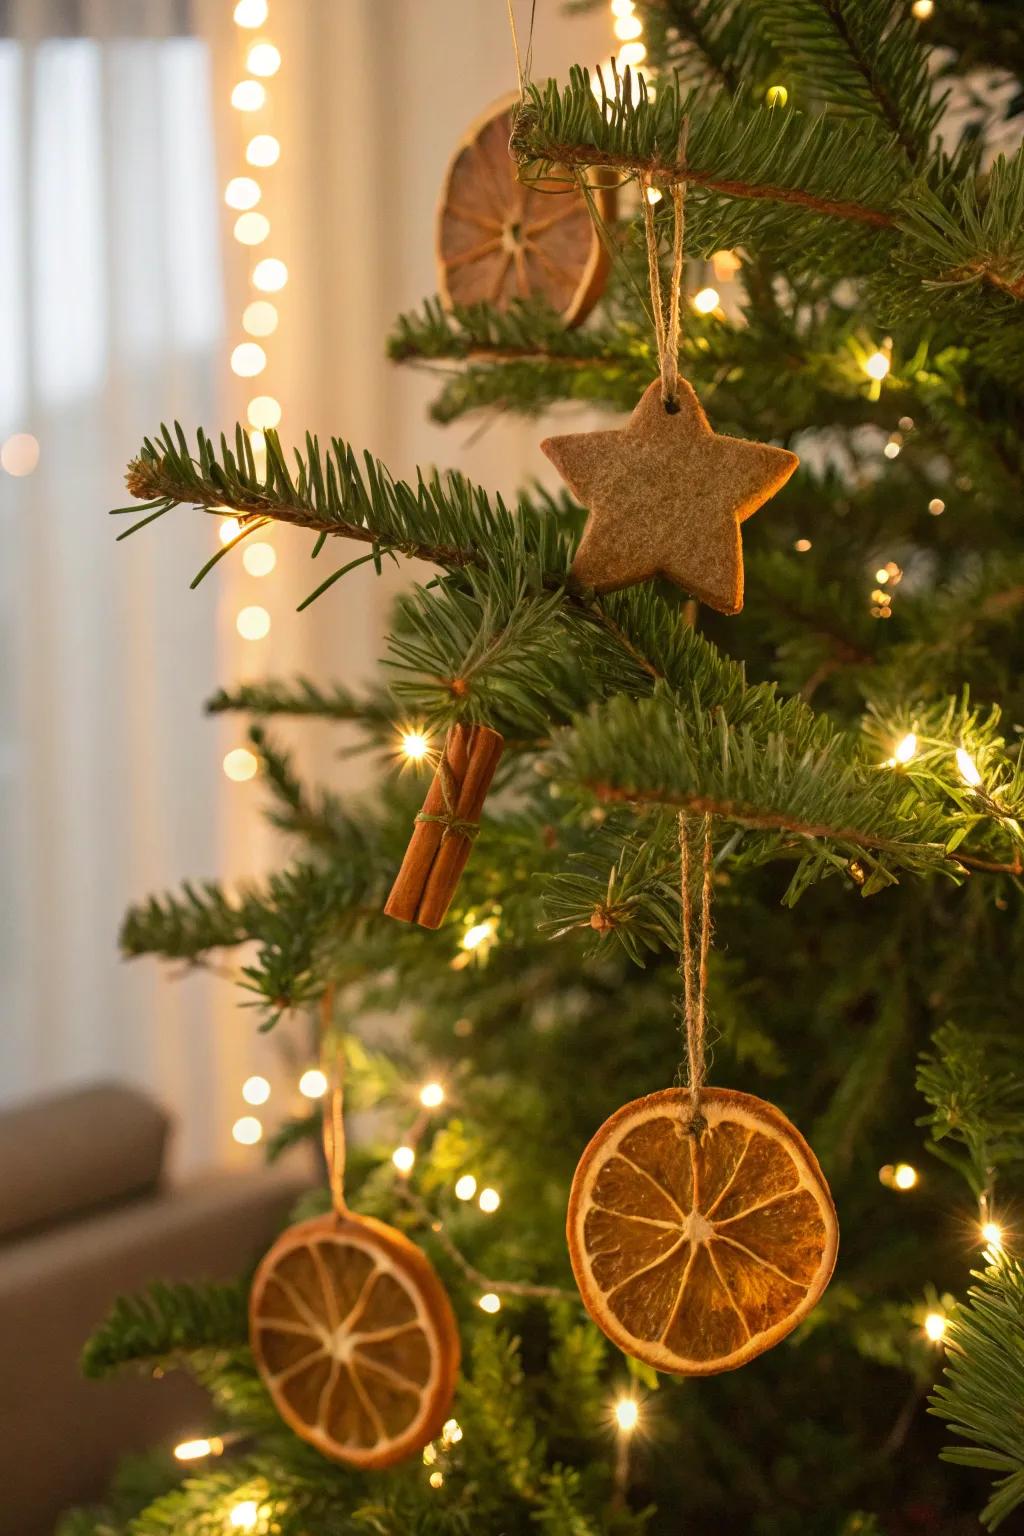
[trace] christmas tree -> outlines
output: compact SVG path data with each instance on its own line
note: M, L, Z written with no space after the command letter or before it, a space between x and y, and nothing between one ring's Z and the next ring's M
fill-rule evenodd
M531 278L516 231L442 267L442 297L399 319L389 345L396 362L446 364L437 419L497 408L537 417L564 400L630 413L649 390L654 425L602 513L602 458L592 497L525 489L514 506L451 471L403 482L347 441L285 446L161 429L128 469L143 522L231 509L242 539L269 520L310 531L331 566L316 591L326 604L355 563L418 557L436 573L400 601L376 691L277 679L217 695L210 708L246 714L275 824L294 837L294 861L240 895L208 883L148 900L126 916L124 952L196 963L250 945L239 981L258 1028L322 1032L332 1104L383 1109L383 1131L349 1143L344 1201L402 1233L429 1257L452 1299L463 1355L453 1405L399 1464L373 1470L327 1454L283 1416L258 1324L249 1338L249 1286L166 1286L121 1301L88 1345L86 1371L190 1369L212 1393L210 1455L126 1474L105 1510L68 1516L66 1532L485 1533L756 1533L785 1536L966 1532L1006 1521L1024 1500L1024 1268L1014 1254L1024 1133L1019 1037L1024 784L1018 749L1024 560L1015 544L1024 465L1024 158L1013 131L1024 58L1015 6L959 0L617 0L623 70L535 84L524 39L508 162L523 188L580 199L600 247L567 291ZM696 1007L711 1041L708 1118L719 1086L772 1101L808 1138L834 1197L842 1237L834 1279L794 1332L734 1371L674 1376L614 1346L582 1306L564 1235L573 1172L592 1136L627 1101L700 1078ZM667 420L706 433L689 381L717 434L799 452L801 468L742 532L746 601L718 600L705 546L649 512L672 497L753 509L724 471L645 451ZM377 792L354 802L299 781L272 723L296 715L356 725L377 769ZM466 806L461 791L491 732L505 738L493 788ZM587 515L621 518L610 550L573 565ZM409 1021L399 1046L367 1043L360 1020L387 1011ZM282 1131L277 1145L321 1137L320 1108ZM702 966L680 936L705 943L714 901L715 940ZM301 1214L332 1220L329 1181ZM687 1126L696 1160L711 1133L697 1112ZM328 1161L340 1187L339 1130L328 1118ZM455 276L483 262L486 293Z

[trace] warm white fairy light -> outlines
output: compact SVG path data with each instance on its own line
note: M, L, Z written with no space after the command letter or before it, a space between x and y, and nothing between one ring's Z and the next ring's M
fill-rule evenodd
M324 1072L318 1068L309 1068L302 1073L298 1084L299 1092L305 1097L312 1099L318 1099L324 1096L328 1087L328 1080Z
M268 134L258 134L253 137L246 146L245 156L247 163L257 168L267 168L276 164L280 156L280 143L275 136Z
M914 0L911 7L912 15L919 20L927 20L933 15L934 9L934 0Z
M250 1531L255 1529L259 1516L259 1508L255 1500L250 1499L237 1502L229 1512L229 1524L235 1529L246 1531Z
M429 750L429 737L420 731L412 730L402 732L400 738L400 746L402 754L411 761L420 761L426 756Z
M629 1434L635 1430L639 1421L639 1406L635 1399L628 1397L620 1397L614 1405L614 1411L617 1427L624 1433Z
M480 1309L489 1314L495 1314L501 1309L501 1299L495 1292L489 1292L480 1296L478 1303Z
M247 544L244 548L242 558L244 568L249 575L258 578L263 578L270 574L275 568L277 559L276 552L271 544L262 541Z
M891 370L891 361L889 357L884 351L876 350L866 358L863 364L864 371L869 377L877 382L883 381Z
M947 1328L947 1319L944 1313L932 1311L925 1316L923 1327L926 1335L931 1342L938 1343L943 1339Z
M642 20L634 14L620 16L616 19L613 26L613 31L616 37L625 43L641 37L643 30Z
M243 1084L241 1092L245 1102L253 1106L258 1106L266 1103L271 1094L271 1084L263 1075L251 1075Z
M766 102L769 107L785 107L789 98L788 88L782 84L774 84L767 89L765 97Z
M886 458L891 460L896 458L899 454L901 450L901 445L894 440L890 440L883 446L883 454Z
M896 763L905 764L912 760L917 751L918 743L916 733L909 732L903 736L894 749L893 756Z
M945 502L939 498L934 498L928 502L928 512L933 516L940 516L945 510Z
M276 428L280 422L282 414L282 409L279 402L275 397L267 395L261 395L250 400L247 406L247 417L250 425L261 430Z
M268 15L268 0L238 0L234 12L234 19L237 25L246 28L257 28L264 24Z
M236 517L230 517L222 520L219 529L219 538L222 544L229 544L241 531L242 525Z
M222 766L226 777L235 782L244 782L250 780L256 775L258 768L258 761L255 755L248 749L243 747L230 750L223 758Z
M799 553L806 553L810 551L812 547L812 540L805 538L799 538L794 543L794 550Z
M226 186L224 196L226 205L234 209L244 211L253 208L259 203L262 193L258 182L251 177L240 176L231 179Z
M613 16L619 18L630 16L635 11L635 0L611 0L611 4L610 8Z
M258 80L244 80L237 83L231 93L231 105L237 110L246 112L259 110L266 104L266 89Z
M717 290L709 285L699 290L694 296L692 301L694 309L701 314L709 314L719 307L720 296Z
M442 1442L447 1448L460 1442L463 1438L463 1429L455 1418L450 1418L443 1426L441 1434Z
M910 1190L918 1183L918 1172L913 1166L906 1163L900 1163L893 1169L893 1182L896 1188L902 1191Z
M271 616L265 608L259 605L248 605L239 611L236 617L236 630L243 639L255 642L263 639L269 634L271 627Z
M470 1201L477 1192L477 1179L471 1174L464 1174L458 1179L454 1187L454 1192L459 1201Z
M621 71L627 67L634 68L646 59L646 46L640 41L630 41L623 44L618 53L617 62Z
M267 361L266 352L257 342L248 342L237 345L232 352L230 362L231 369L238 377L255 377L265 369Z
M241 244L251 246L259 245L268 238L270 231L270 221L262 212L251 211L240 214L233 228L234 238Z
M247 53L246 64L251 74L265 78L275 75L281 64L281 54L275 45L265 41L261 41L254 44Z
M982 782L982 776L973 758L967 750L961 746L957 748L955 756L957 769L965 784L972 788L978 788Z
M497 925L495 919L488 919L482 922L471 925L466 931L461 942L463 949L469 951L475 950L492 938L495 934Z
M653 206L662 200L663 196L663 192L658 188L651 186L646 189L645 194L647 202Z
M441 1488L444 1483L444 1474L439 1470L435 1470L430 1475L428 1480L430 1487L436 1490Z
M1003 1229L999 1223L990 1220L983 1223L980 1229L982 1238L989 1248L996 1252L1002 1249L1004 1241Z
M439 1108L445 1102L445 1091L443 1085L435 1080L423 1084L419 1094L419 1099L422 1106L429 1109Z
M272 335L277 329L279 317L276 306L268 300L255 300L247 305L242 316L242 327L249 335L262 338Z
M256 1116L246 1115L236 1120L232 1128L232 1137L239 1144L245 1146L251 1146L256 1144L261 1140L263 1132L262 1124Z
M214 1436L208 1438L204 1437L183 1441L174 1447L174 1457L180 1461L185 1462L202 1459L212 1456L218 1456L223 1453L224 1443L220 1437Z
M498 1210L501 1203L501 1198L498 1192L490 1187L486 1187L480 1192L478 1203L480 1210L487 1214L491 1214Z
M253 269L252 278L253 286L262 292L270 293L277 292L284 288L288 280L288 270L284 262L276 258L268 257L260 260Z
M410 1173L415 1163L416 1157L415 1150L406 1143L395 1148L392 1154L392 1162L400 1174L404 1176Z
M32 473L37 466L40 455L40 446L38 441L31 433L16 433L7 438L0 447L0 466L5 472L13 477L23 477Z

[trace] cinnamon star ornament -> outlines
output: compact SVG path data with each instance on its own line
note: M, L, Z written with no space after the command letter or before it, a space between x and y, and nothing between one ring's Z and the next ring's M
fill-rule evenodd
M692 387L680 378L677 387L678 410L665 408L660 378L648 387L624 428L552 437L540 446L590 515L572 567L572 575L581 586L600 592L613 591L661 575L722 613L735 615L743 606L743 568L740 526L786 483L800 461L788 450L714 433Z

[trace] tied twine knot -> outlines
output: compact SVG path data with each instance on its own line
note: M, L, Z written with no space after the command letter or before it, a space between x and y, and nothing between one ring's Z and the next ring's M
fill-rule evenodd
M442 842L452 835L459 835L472 842L480 831L479 823L458 817L457 802L459 786L448 759L446 744L437 769L444 806L444 810L436 813L419 812L415 819L419 822L439 824L443 827Z
M694 942L694 906L690 830L685 812L680 812L678 818L682 923L682 940L680 966L684 989L684 1038L686 1054L686 1074L690 1092L688 1114L683 1127L686 1133L699 1137L706 1128L707 1123L700 1106L706 1077L706 993L711 932L712 862L711 817L706 814L702 817L701 894L697 942Z
M653 184L651 173L637 172L641 188L650 288L661 377L663 406L670 415L679 412L678 381L678 357L681 328L681 292L683 278L686 180L684 173L689 120L684 118L678 144L678 162L672 186L673 220L673 256L667 320L662 290L657 231L653 205L649 196Z

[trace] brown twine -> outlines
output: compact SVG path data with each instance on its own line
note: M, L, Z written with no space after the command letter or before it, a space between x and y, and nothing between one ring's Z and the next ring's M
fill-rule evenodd
M344 1117L345 1057L343 1035L335 1033L333 1022L335 987L333 982L326 987L320 1002L320 1048L322 1069L328 1079L329 1087L322 1113L322 1138L333 1207L337 1215L346 1216L348 1209L344 1191L346 1148Z
M526 86L529 81L532 64L533 41L536 10L536 0L532 0L525 66L521 58L514 7L514 0L508 0L508 12L514 50L520 98L525 99Z
M420 811L415 818L419 822L439 824L443 826L442 842L452 835L461 835L471 842L480 832L479 823L459 818L457 814L457 799L459 787L448 759L447 740L437 769L445 810L437 815Z
M678 412L678 358L681 329L681 292L683 283L686 181L684 171L689 119L683 120L678 146L678 174L672 185L673 216L674 220L672 269L667 322L662 291L657 232L653 206L647 195L653 184L651 173L637 172L641 188L650 288L662 385L663 404L669 413Z
M702 818L701 900L697 952L695 956L692 867L689 828L686 813L681 811L678 816L681 879L682 939L680 966L684 989L684 1022L688 1085L690 1090L689 1113L685 1129L691 1134L700 1135L706 1124L701 1111L701 1099L706 1077L706 997L711 930L712 862L711 820L708 814Z

